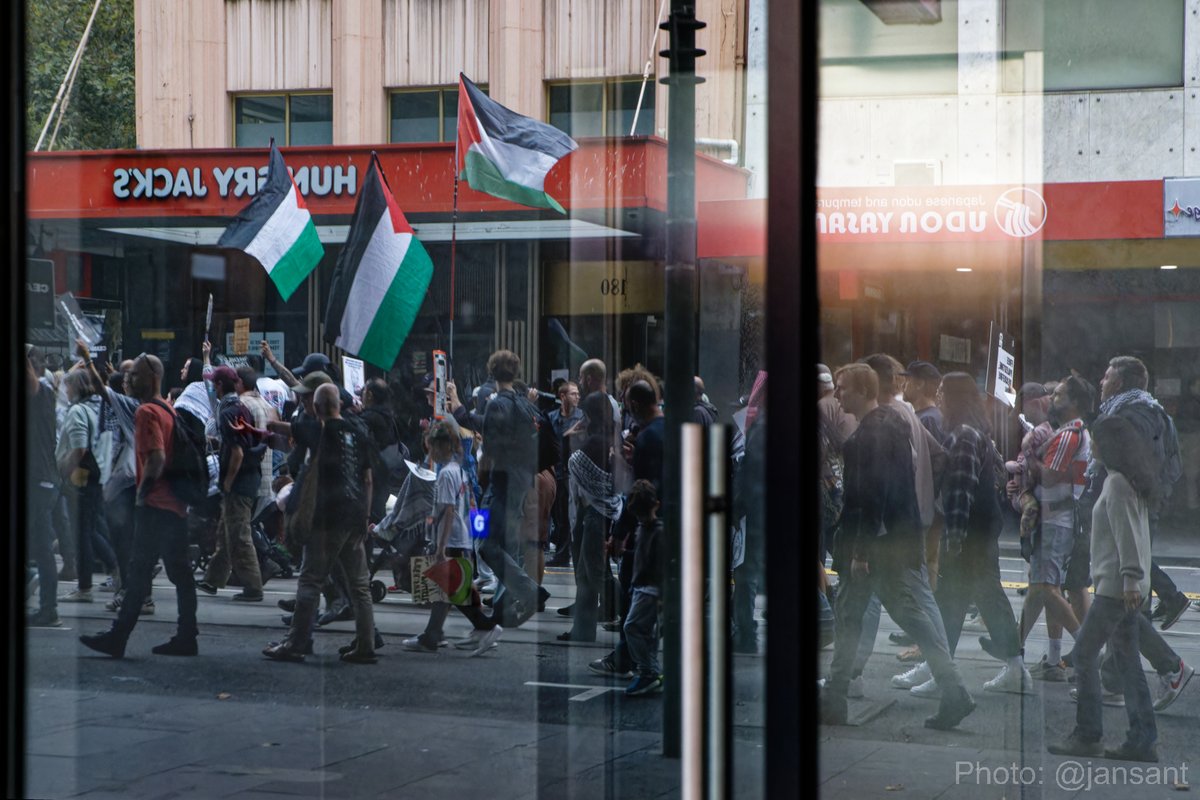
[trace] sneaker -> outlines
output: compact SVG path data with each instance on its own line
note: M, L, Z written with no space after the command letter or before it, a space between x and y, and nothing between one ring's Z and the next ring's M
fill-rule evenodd
M113 599L105 604L105 609L108 611L115 612L119 610L125 595L124 590L120 590L115 594Z
M430 645L420 636L409 637L401 641L402 647L406 650L417 652L436 653L439 648L435 645Z
M1159 760L1155 744L1139 745L1126 740L1118 748L1104 748L1104 757L1117 760L1157 763Z
M102 592L113 593L119 589L119 581L113 577L110 577L96 587Z
M195 584L198 590L210 595L215 596L218 592L218 587L207 581L202 581Z
M155 604L152 597L148 597L144 602L138 616L144 616L153 615L155 612Z
M1060 660L1057 664L1051 664L1044 655L1043 657L1034 668L1029 671L1035 680L1040 680L1050 682L1066 682L1067 678L1067 667L1065 663Z
M910 690L914 687L924 683L932 679L932 674L926 662L922 662L904 673L892 677L891 684L894 688Z
M479 638L477 648L471 653L471 657L476 657L481 655L491 649L497 647L497 644L503 632L502 626L496 624L496 626L482 633Z
M619 670L611 654L593 661L588 664L588 670L594 674L606 677L624 679L630 679L634 676L631 670Z
M1073 731L1070 735L1061 741L1047 745L1047 750L1052 754L1057 755L1081 757L1102 757L1104 753L1104 748L1101 741L1086 740L1080 737L1077 731Z
M997 676L984 684L984 690L990 692L1023 694L1031 691L1033 679L1029 671L1022 665L1019 671L1007 663Z
M455 648L461 650L472 650L478 649L479 639L486 631L478 629L472 629L467 636L461 639L457 640L453 643Z
M91 649L116 659L124 658L125 642L121 640L111 631L106 631L95 635L83 635L79 637L80 642Z
M289 613L294 613L296 604L295 598L291 598L289 599L282 599L277 601L277 606L282 610Z
M167 642L152 648L152 653L157 655L180 656L194 656L198 655L198 647L195 638L183 639L177 636L172 638Z
M1165 675L1159 675L1159 689L1154 704L1154 711L1162 711L1174 702L1195 673L1195 669L1180 660L1179 667L1175 672Z
M846 697L854 699L859 699L865 697L863 675L851 679L848 684L847 688Z
M943 698L937 714L928 718L924 722L925 727L938 730L949 730L954 728L966 717L975 710L976 704L965 689L959 689L957 695Z
M1112 707L1125 707L1125 700L1123 694L1119 693L1111 692L1102 689L1101 697L1102 705ZM1072 688L1069 692L1069 696L1073 702L1078 702L1078 688Z
M366 652L352 651L340 655L339 660L349 663L356 664L376 664L378 661L378 656L373 652Z
M1174 601L1168 601L1160 627L1161 630L1167 630L1177 623L1190 606L1190 602L1186 596L1182 592L1178 592Z
M26 625L32 627L62 627L62 622L56 611L52 609L40 610L26 617Z
M262 591L253 592L243 589L243 591L233 596L232 600L236 602L262 602L264 598Z
M661 692L663 688L663 679L661 675L643 674L638 674L626 688L624 693L628 696L638 696Z
M909 690L913 696L931 699L937 699L942 697L942 690L937 684L935 679L931 678L929 680L916 686Z
M571 617L573 613L573 604L567 606L561 607L557 609L557 615L565 617Z
M61 603L93 603L93 595L91 590L86 590L78 589L56 599Z
M889 634L889 641L898 646L906 647L914 645L915 641L907 634L903 632L894 632Z
M488 581L481 585L478 589L481 594L495 594L499 587L498 581Z
M925 661L924 657L919 646L914 646L896 655L896 659L903 663L917 663Z

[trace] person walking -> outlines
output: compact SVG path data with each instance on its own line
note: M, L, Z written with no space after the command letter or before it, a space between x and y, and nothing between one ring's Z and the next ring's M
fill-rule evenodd
M1092 568L1096 585L1095 598L1081 626L1074 651L1078 689L1075 728L1065 739L1047 746L1051 754L1081 757L1104 757L1130 761L1157 762L1157 729L1150 691L1140 663L1138 618L1144 599L1150 590L1150 510L1159 486L1147 442L1127 419L1107 414L1092 425L1093 458L1106 469L1107 479L1092 512L1091 543ZM1129 729L1125 741L1118 748L1104 748L1099 653L1106 640L1112 649L1114 660L1123 680Z

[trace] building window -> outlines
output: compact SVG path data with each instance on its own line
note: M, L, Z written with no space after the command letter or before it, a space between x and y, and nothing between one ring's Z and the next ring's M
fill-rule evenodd
M1131 6L1122 0L1058 0L1053 3L1030 0L1005 0L1002 64L1004 92L1062 92L1181 87L1184 82L1184 21L1186 14L1183 0L1163 0Z
M599 136L629 136L640 96L642 95L641 109L637 119L637 127L632 135L651 135L654 130L655 83L648 83L643 96L641 79L623 79L598 82L577 82L549 85L548 90L549 122L574 137Z
M390 107L390 143L437 142L454 141L457 127L458 87L452 87L398 90L391 93ZM480 86L485 95L488 91L486 86Z
M248 95L235 97L235 120L234 141L235 147L267 147L273 137L280 146L332 144L332 93L304 93L300 94Z

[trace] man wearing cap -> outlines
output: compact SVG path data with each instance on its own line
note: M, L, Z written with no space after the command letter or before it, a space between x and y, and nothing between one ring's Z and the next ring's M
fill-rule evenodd
M230 366L220 366L212 372L212 381L218 400L218 429L220 442L218 483L222 496L222 518L218 531L216 549L207 567L204 580L197 585L198 589L212 595L225 586L232 572L236 574L244 589L232 599L241 602L261 602L263 598L263 584L256 550L251 537L251 521L262 478L261 463L266 448L264 443L256 442L248 430L255 427L255 421L237 394L242 381Z
M935 401L937 392L942 376L937 367L928 361L914 361L909 364L906 370L899 373L906 378L903 390L903 399L911 405L921 423L941 445L946 445L947 435L943 428L942 415Z

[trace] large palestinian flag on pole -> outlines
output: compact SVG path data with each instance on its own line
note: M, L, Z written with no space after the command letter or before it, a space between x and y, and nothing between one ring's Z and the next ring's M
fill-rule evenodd
M344 246L339 257L332 281L325 317L325 340L385 370L391 369L420 309L433 273L433 264L397 204L380 171L378 159L374 156L360 192Z
M552 126L515 113L486 96L460 72L456 158L456 174L476 190L526 206L553 209L566 214L560 203L545 192L544 184L547 173L562 158L579 147L570 136Z
M285 302L318 264L325 253L311 216L287 169L279 149L271 142L267 178L250 203L225 230L218 242L218 246L239 249L254 257L267 271Z

